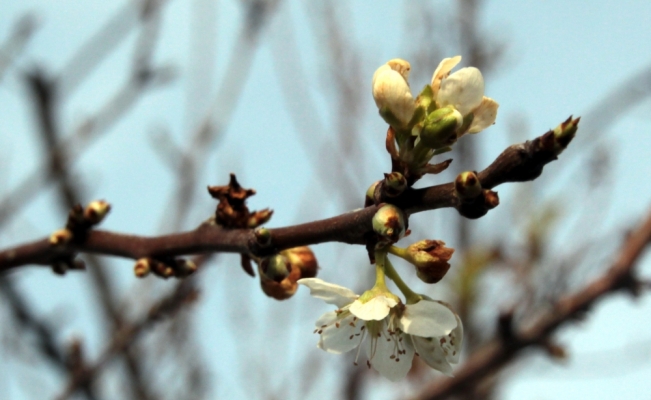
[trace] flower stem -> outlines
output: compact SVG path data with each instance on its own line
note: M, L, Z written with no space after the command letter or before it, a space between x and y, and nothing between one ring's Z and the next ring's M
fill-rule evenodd
M388 261L386 251L382 250L375 250L376 270L376 280L374 288L379 288L388 291L388 289L386 286L385 275L386 267L385 262Z
M408 253L407 249L391 245L388 249L388 252L399 257L408 261L411 261L408 257Z
M431 149L425 146L421 140L418 140L414 146L412 151L413 157L413 162L414 166L423 166L428 162L431 157L428 157L428 153Z
M387 256L384 261L384 267L386 274L389 278L393 280L396 285L406 298L406 304L414 304L422 300L422 296L416 293L409 288L399 275L392 265Z

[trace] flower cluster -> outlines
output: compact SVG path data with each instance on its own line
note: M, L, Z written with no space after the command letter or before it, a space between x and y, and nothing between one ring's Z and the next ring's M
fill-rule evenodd
M467 133L478 133L494 123L497 115L498 103L489 97L484 96L484 82L482 74L476 67L465 67L451 74L452 69L461 61L461 56L443 59L435 71L430 84L426 85L417 98L413 97L408 81L411 66L407 61L400 59L391 60L376 70L372 83L372 92L380 114L391 127L387 146L394 146L391 142L396 141L399 149L391 156L405 164L407 171L416 176L433 171L427 164L432 156L449 150L456 140Z
M439 240L421 240L403 249L393 245L409 234L407 215L398 207L390 203L410 187L425 173L441 173L449 164L450 160L434 165L428 164L433 156L449 150L459 137L467 133L477 133L495 123L498 103L485 96L483 78L478 68L468 67L451 73L462 57L445 58L435 70L431 82L414 99L408 82L411 66L406 60L394 59L377 69L373 77L372 93L380 114L390 126L387 133L386 146L392 160L392 171L366 191L365 206L379 207L371 221L374 234L367 237L367 249L376 271L375 284L359 296L347 288L312 277L298 280L298 284L308 287L313 296L335 306L336 310L327 312L317 320L315 332L320 335L318 347L327 352L340 354L357 349L356 366L362 346L366 349L367 365L392 381L403 379L410 370L415 355L431 367L447 375L452 375L452 365L459 361L463 338L463 323L449 305L415 292L404 282L391 263L388 253L402 258L412 264L419 279L428 284L438 283L450 269L449 263L454 251ZM477 175L469 172L460 175L455 187L459 201L473 202L483 191ZM388 276L404 296L404 301L388 288L385 281ZM286 275L286 268L276 268L282 277Z
M392 381L403 379L412 366L413 355L418 355L425 363L447 375L452 373L451 365L458 362L463 336L463 327L459 318L448 305L414 292L406 285L392 265L388 257L389 252L410 261L415 266L419 277L430 284L440 280L449 268L448 262L453 252L440 241L419 241L405 250L392 245L404 236L407 222L404 213L396 207L387 203L377 211L373 219L373 229L377 237L374 253L376 268L376 282L372 288L359 295L344 287L325 282L315 278L302 279L297 282L309 288L313 296L337 307L334 311L327 312L317 320L315 332L320 335L318 347L330 353L344 353L357 348L356 365L362 347L366 347L367 364ZM389 290L384 277L390 277L405 297L405 302Z
M341 354L357 348L356 365L361 347L365 347L367 358L367 364L392 381L402 380L411 368L414 355L418 356L429 366L449 376L453 375L451 364L458 363L463 335L463 328L460 319L446 303L423 298L415 304L404 304L389 292L377 294L366 301L347 288L325 282L317 278L308 278L297 281L310 289L311 295L337 307L336 310L325 313L317 320L315 332L321 335L317 347L330 353Z

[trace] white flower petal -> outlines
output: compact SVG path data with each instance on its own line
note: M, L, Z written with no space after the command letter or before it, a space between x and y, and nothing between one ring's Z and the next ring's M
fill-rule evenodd
M339 316L336 312L332 311L324 313L315 323L315 325L318 329L318 327L323 327L324 325L328 325L335 322Z
M367 353L371 366L382 375L391 381L395 382L403 379L411 368L414 352L411 347L405 347L403 343L399 340L401 335L389 335L383 321L382 337L368 338L366 346ZM406 354L399 354L399 349L404 349Z
M358 296L349 289L341 286L329 283L317 278L305 278L297 281L298 283L308 287L312 296L324 300L327 304L332 304L340 308L353 302Z
M446 58L442 60L434 72L431 82L432 90L435 99L436 97L441 85L441 81L448 76L451 70L461 61L462 57L460 56L456 56L451 58Z
M447 359L449 363L455 364L459 362L459 358L461 350L463 338L463 327L460 317L456 316L458 324L457 326L448 337L449 337L449 348L447 348Z
M432 368L437 370L448 376L453 376L452 374L453 370L442 349L438 338L425 338L417 336L410 336L415 350L423 361Z
M366 321L377 320L383 320L389 313L391 308L397 305L397 300L381 295L375 297L364 303L359 300L354 301L351 305L349 309L350 312L359 318Z
M317 345L321 349L334 354L339 354L347 352L359 346L363 337L361 333L362 321L358 321L352 325L353 320L353 316L349 314L337 324L333 323L321 329L320 339Z
M388 63L377 69L373 76L372 89L372 93L378 109L388 108L399 121L405 126L410 120L415 110L415 102L406 78L409 71L404 69L395 70Z
M455 107L462 115L466 116L482 102L484 91L484 81L481 73L476 67L467 67L459 70L452 74L441 82L441 86L436 98L436 100L440 107L451 105Z
M468 131L470 133L477 133L487 128L495 123L497 112L499 105L496 101L490 98L484 96L482 101L478 107L473 111L474 117Z
M400 329L409 334L424 337L438 337L449 334L458 325L456 316L447 306L434 301L422 300L415 304L407 305L402 316L399 321L399 325Z

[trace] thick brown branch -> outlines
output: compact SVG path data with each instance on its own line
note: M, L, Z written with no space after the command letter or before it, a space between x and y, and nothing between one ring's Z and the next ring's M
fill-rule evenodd
M131 258L173 256L213 252L226 252L249 253L260 256L293 247L334 241L352 244L365 244L368 235L372 233L371 220L377 209L377 205L350 212L331 218L289 227L270 229L272 245L264 248L258 245L251 230L225 229L213 225L205 224L192 231L157 237L141 237L98 230L91 232L83 243L74 243L60 247L51 247L47 239L18 246L0 252L0 271L27 264L46 264L56 256L68 253L82 252ZM556 159L556 155L548 146L551 131L542 136L522 144L510 146L490 165L478 174L482 187L489 189L506 182L516 182L534 179L539 175L546 164ZM459 205L453 182L421 189L409 189L391 201L409 214L446 207L455 207Z
M432 400L439 399L447 399L452 395L460 393L469 388L480 379L496 372L508 363L522 350L530 346L542 345L551 334L562 325L578 317L607 294L623 289L636 293L636 286L632 271L636 261L644 249L651 241L651 212L646 219L626 240L619 252L619 256L606 273L600 278L591 283L582 290L572 295L560 299L552 311L543 315L534 323L527 328L517 332L511 332L507 339L502 338L493 340L480 349L469 359L465 363L461 369L455 372L454 378L437 381L425 389L415 398Z

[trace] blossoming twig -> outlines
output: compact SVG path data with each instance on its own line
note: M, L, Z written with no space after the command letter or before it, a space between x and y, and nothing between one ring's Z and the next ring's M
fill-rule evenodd
M155 237L147 237L97 230L90 231L84 243L65 246L55 249L51 247L47 238L0 251L0 271L30 264L41 264L48 265L50 260L63 252L83 252L124 257L136 260L143 257L156 256L174 256L214 252L250 253L259 256L270 254L283 249L333 241L354 244L364 244L366 235L372 231L371 221L378 207L370 206L360 210L347 213L332 218L281 228L269 229L272 245L263 249L258 248L252 229L223 229L219 227L203 225L191 231ZM503 183L532 180L538 177L546 164L556 159L554 131L551 130L534 140L508 147L485 169L478 173L479 180L483 188L493 188ZM392 199L392 203L404 210L408 214L448 207L458 207L460 202L455 193L454 181L444 184L418 189L409 189ZM572 138L561 144L566 147ZM576 125L579 120L569 120Z

